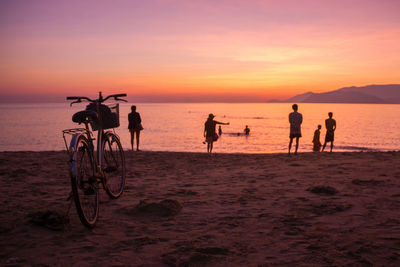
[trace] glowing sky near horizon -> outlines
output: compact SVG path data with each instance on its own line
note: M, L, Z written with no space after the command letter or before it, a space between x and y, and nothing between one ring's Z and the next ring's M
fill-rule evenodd
M117 1L63 1L41 0L32 1L2 0L0 4L0 94L42 93L92 93L102 89L106 91L125 91L129 94L200 97L213 95L234 96L252 96L256 98L281 98L308 91L320 92L337 89L343 86L400 83L400 0L342 0L332 1L310 0L255 1L247 0L227 0L181 1L175 0Z

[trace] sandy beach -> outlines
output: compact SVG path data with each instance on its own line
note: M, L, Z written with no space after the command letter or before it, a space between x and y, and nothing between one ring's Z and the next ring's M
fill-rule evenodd
M112 200L101 189L100 218L93 231L86 228L80 223L74 205L66 217L70 202L66 200L70 191L70 182L67 167L67 153L61 152L0 152L0 266L228 266L400 266L400 152L326 153L303 153L289 157L285 154L221 154L162 152L126 152L127 182L124 194L118 200Z

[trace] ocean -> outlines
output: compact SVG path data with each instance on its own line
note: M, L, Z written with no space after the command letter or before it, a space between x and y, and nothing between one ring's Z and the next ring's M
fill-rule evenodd
M274 153L287 152L289 131L288 115L291 111L291 104L285 103L121 103L120 108L120 127L115 130L121 139L124 149L130 149L130 136L127 127L128 123L127 119L131 104L137 105L137 110L141 115L144 129L141 133L140 142L141 150L152 151L206 152L203 135L204 125L209 113L216 114L215 120L222 122L230 122L229 126L222 125L222 135L214 145L214 152L227 153ZM333 117L337 123L334 151L383 151L400 150L400 105L358 104L305 104L299 103L299 112L303 114L302 135L300 141L299 152L312 152L312 144L313 134L318 124L322 124L321 141L323 143L325 132L324 122L328 112L333 112ZM57 103L0 104L0 126L1 132L0 151L40 151L65 150L62 134L62 129L81 127L71 121L72 114L85 108L85 103L77 104L70 107L68 102ZM250 129L250 135L246 136L242 133L247 124Z

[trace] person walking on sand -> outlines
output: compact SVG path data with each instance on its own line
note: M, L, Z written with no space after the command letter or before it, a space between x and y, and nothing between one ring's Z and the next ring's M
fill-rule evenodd
M301 132L301 126L303 119L302 114L298 112L297 113L298 107L297 103L292 105L293 112L289 114L290 132L290 134L289 138L290 138L288 154L290 155L290 152L294 137L295 138L296 138L295 154L297 154L297 152L299 144L299 138L302 137Z
M318 125L318 128L315 130L313 140L312 139L313 147L313 151L316 152L320 152L321 147L322 145L320 141L320 133L321 125Z
M143 130L143 126L142 128L140 113L136 112L136 106L132 105L131 108L131 113L128 114L128 119L129 123L128 128L130 132L131 138L131 148L133 152L134 137L136 133L136 145L137 151L139 151L139 147L140 131Z
M219 122L212 119L215 117L213 114L209 114L209 116L205 123L204 132L204 137L206 138L207 146L207 151L208 153L212 153L213 146L213 142L216 141L216 140L218 136L216 133L216 125L218 124L225 125L229 125L229 121L228 123Z
M330 152L332 152L334 140L334 133L336 129L336 122L333 118L332 120L333 113L331 112L328 113L329 118L325 120L326 132L325 141L322 150L323 152L325 148L327 143L331 141Z
M221 126L219 126L218 131L219 136L223 135L222 134L222 130Z

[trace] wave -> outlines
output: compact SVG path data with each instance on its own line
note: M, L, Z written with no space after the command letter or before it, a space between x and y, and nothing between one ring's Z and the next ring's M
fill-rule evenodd
M228 119L240 119L257 120L265 120L269 119L267 117L257 116L233 116L225 115L223 116L219 116L221 117L225 119L225 118Z
M357 151L381 151L381 149L367 147L353 146L334 146L334 148L346 150ZM326 146L329 147L329 144Z

